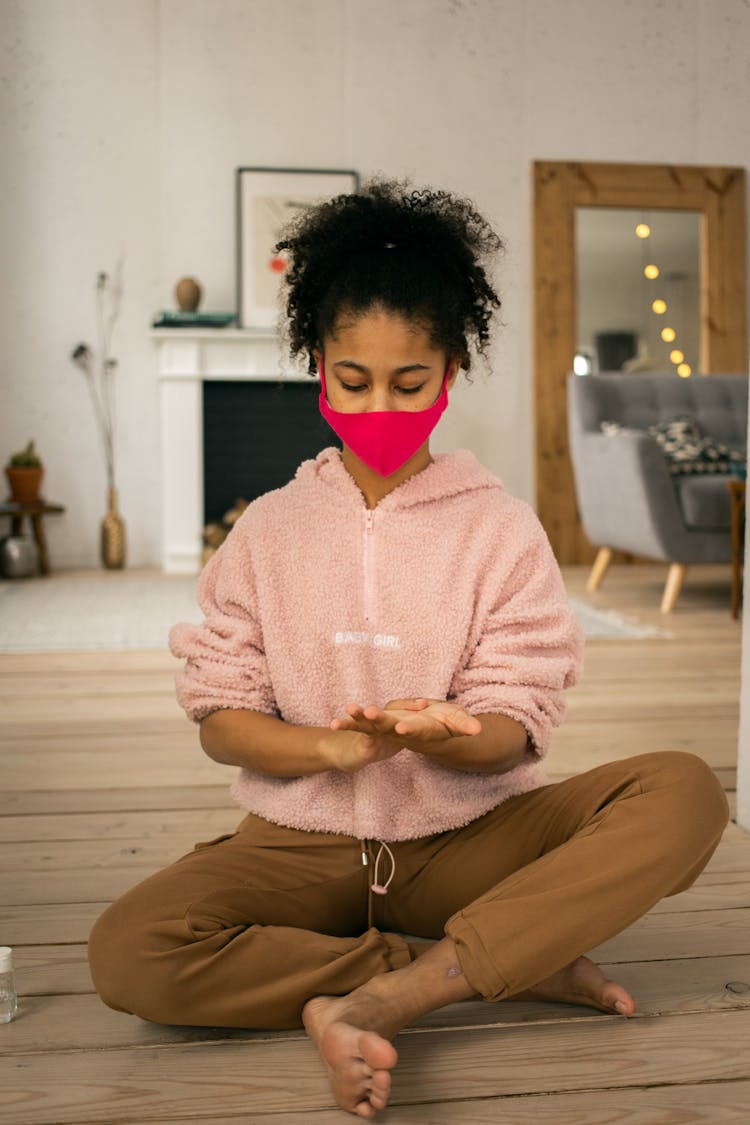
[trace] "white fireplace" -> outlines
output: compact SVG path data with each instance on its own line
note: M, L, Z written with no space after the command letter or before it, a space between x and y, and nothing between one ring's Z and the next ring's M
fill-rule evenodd
M303 366L295 367L282 354L277 335L272 329L157 329L150 332L157 346L161 448L161 564L164 572L172 574L196 574L200 571L204 515L203 415L203 381L208 380L268 381L311 381Z

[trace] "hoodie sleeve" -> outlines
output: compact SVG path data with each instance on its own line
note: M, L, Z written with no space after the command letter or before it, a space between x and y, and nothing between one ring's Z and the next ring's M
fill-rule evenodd
M175 679L178 702L195 723L213 711L221 709L248 709L270 714L278 713L264 651L251 556L239 522L225 542L203 569L198 583L197 600L206 618L201 625L181 623L174 626L169 633L169 646L174 656L187 660L184 669Z
M576 682L582 670L583 630L569 604L562 578L547 537L533 510L523 504L521 518L513 521L511 535L516 548L506 566L489 560L478 581L478 639L464 666L454 675L450 699L472 714L499 713L511 716L526 727L538 759L546 756L551 730L562 721L566 706L561 693Z

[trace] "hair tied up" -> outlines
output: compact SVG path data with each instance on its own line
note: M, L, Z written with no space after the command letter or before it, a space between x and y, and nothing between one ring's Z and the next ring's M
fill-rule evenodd
M334 332L341 313L357 316L377 306L429 328L431 342L468 372L471 365L470 342L476 352L486 359L492 313L502 304L484 267L502 246L501 240L469 200L436 189L413 190L407 182L373 180L356 193L341 195L310 208L303 208L292 220L274 249L288 253L290 264L284 276L287 318L285 330L292 356L307 351L309 373L317 372L317 355L326 336Z

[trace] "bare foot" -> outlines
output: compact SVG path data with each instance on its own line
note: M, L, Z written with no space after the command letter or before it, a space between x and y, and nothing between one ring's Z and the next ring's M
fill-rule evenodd
M598 965L585 956L581 956L562 969L540 982L530 989L515 995L509 999L540 999L595 1007L601 1011L629 1016L635 1011L636 1004L632 996L620 985L606 977Z
M374 997L369 998L364 987L344 998L318 997L308 1002L303 1009L303 1020L306 1031L316 1046L327 1069L332 1091L338 1105L362 1118L373 1118L376 1112L386 1107L391 1085L391 1070L397 1062L397 1052L385 1036L396 1032L390 1030L387 1014Z
M391 1072L397 1060L397 1053L390 1041L399 1031L427 1012L471 996L475 992L464 977L453 941L447 937L433 945L403 968L378 974L345 997L315 997L304 1006L302 1014L305 1027L318 1050L328 1071L332 1089L338 1105L361 1117L372 1118L377 1111L386 1107L390 1090Z

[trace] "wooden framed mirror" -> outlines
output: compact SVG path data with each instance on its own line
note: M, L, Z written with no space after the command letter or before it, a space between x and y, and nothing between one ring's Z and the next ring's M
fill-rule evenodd
M534 190L534 330L536 485L537 511L560 563L590 563L595 553L585 536L578 517L567 431L566 376L572 369L577 346L576 271L576 208L627 208L638 214L643 210L694 211L700 214L700 338L699 373L747 371L746 190L744 168L537 161L533 166Z

